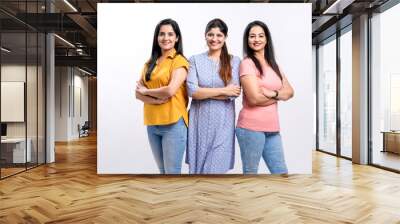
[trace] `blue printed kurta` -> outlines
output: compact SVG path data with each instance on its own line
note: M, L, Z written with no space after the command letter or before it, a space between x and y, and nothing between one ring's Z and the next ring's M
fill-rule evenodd
M234 166L234 143L235 136L234 132L235 126L235 107L234 96L226 100L204 99L206 100L192 100L189 112L188 143L186 157L186 161L189 165L189 170L190 174L220 174L225 173ZM208 52L207 52L190 57L190 65L187 80L187 86L189 97L200 87L207 88L221 88L226 86L219 75L219 63L208 57ZM232 69L232 78L231 83L239 85L239 69L240 59L234 56L231 61Z

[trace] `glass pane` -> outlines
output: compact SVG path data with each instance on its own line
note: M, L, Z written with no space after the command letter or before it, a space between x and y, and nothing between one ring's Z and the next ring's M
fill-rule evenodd
M39 61L38 54L38 47L39 43L38 34L35 30L28 30L27 37L27 60L27 125L27 141L31 148L31 157L30 162L27 163L28 168L37 166L38 162L38 71L38 65ZM36 0L32 2L27 2L27 12L29 16L40 11L40 6ZM38 17L34 16L34 17L27 18L34 24L40 23L37 19Z
M323 45L320 45L318 49L318 62L319 68L318 75L319 73L318 82L318 97L319 129L318 128L319 134L319 149L332 153L336 153L336 41L335 39Z
M375 52L372 55L372 79L371 83L372 87L372 146L373 152L372 159L372 163L393 169L400 170L400 91L400 64L398 59L400 58L400 44L398 41L400 38L400 33L393 27L397 27L400 20L400 5L397 5L392 8L380 14L375 15L372 19L372 52Z
M44 67L45 63L45 35L39 33L31 27L27 26L22 22L12 18L0 11L0 20L7 21L0 23L1 55L1 103L2 141L0 147L0 176L3 178L10 175L45 162L45 71ZM15 17L26 18L34 25L39 22L33 14L45 12L45 0L39 1L1 1L0 6L15 15Z
M38 163L41 164L45 163L45 79L45 61L46 57L45 50L45 35L41 33L38 36L38 61L39 59L38 66Z
M351 158L352 156L352 35L351 30L340 37L340 66L341 70L340 93L340 108L341 112L340 116L341 122L341 155Z
M2 177L8 176L21 171L25 170L26 161L30 159L30 151L26 149L26 130L25 107L26 79L26 34L21 32L22 33L1 33L1 40L2 53L1 61L1 122L2 126L1 153L1 157Z
M33 167L37 165L37 152L38 148L37 137L38 128L37 121L38 109L37 105L38 91L37 84L38 76L37 78L38 69L37 65L38 61L38 48L37 50L38 42L37 32L31 32L27 34L27 44L28 42L27 51L27 109L27 141L29 145L28 149L30 148L31 153L27 155L31 156L30 157L27 164L28 168Z

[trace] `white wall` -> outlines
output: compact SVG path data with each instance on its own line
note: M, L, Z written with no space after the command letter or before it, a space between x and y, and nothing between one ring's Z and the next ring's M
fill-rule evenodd
M204 38L204 29L209 20L216 18L221 18L226 22L229 28L227 43L230 53L242 57L242 40L243 32L248 23L254 20L261 20L267 23L271 31L278 62L295 89L295 97L290 101L280 103L279 108L281 127L285 154L288 167L290 173L311 173L311 151L314 147L313 126L313 114L314 116L311 59L311 4L159 4L98 4L98 140L98 173L104 174L111 173L158 173L147 139L146 128L143 124L143 104L134 97L135 82L139 79L139 75L144 63L150 55L153 34L156 24L162 19L170 17L178 22L183 38L184 53L187 57L207 50ZM236 155L235 168L230 173L242 173L239 148L236 143ZM266 173L266 167L262 161L260 167L260 173ZM241 99L237 99L236 104L237 114L241 107ZM187 173L187 164L182 169L182 173Z
M69 98L68 93L68 87L70 83L68 73L68 67L56 67L55 70L55 141L68 141L68 124L67 122L69 114L68 113L69 104L68 102Z
M78 128L78 124L83 125L84 122L88 120L88 78L81 72L75 68L69 67L56 67L55 88L55 121L56 125L55 130L55 141L67 141L79 138ZM82 113L79 113L79 109L75 105L82 105ZM80 91L80 99L78 96Z

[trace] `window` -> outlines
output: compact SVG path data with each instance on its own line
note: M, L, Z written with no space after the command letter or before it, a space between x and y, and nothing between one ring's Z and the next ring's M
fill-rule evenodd
M0 12L0 17L9 22L0 24L0 42L1 48L0 67L1 71L0 76L1 104L0 108L1 114L6 116L1 117L2 134L2 138L0 146L0 178L4 178L11 175L18 173L45 163L45 60L46 56L45 47L46 41L44 33L27 26L6 14ZM43 13L42 5L44 5L45 1L35 1L33 2L18 2L17 13ZM13 5L15 6L15 2L1 2L0 6ZM19 99L11 102L10 99Z
M352 158L352 38L351 25L347 32L343 30L343 33L340 37L340 123L340 141L341 145L340 148L341 156Z
M371 38L372 42L371 57L372 62L371 81L371 120L372 154L371 156L373 164L397 170L400 170L400 65L399 61L400 55L400 42L399 44L400 34L397 29L400 19L400 6L399 4L379 14L375 14L371 19Z
M318 148L321 150L332 153L336 153L336 41L335 36L332 40L322 45L319 45L318 52L318 96L318 115L319 119L318 126Z

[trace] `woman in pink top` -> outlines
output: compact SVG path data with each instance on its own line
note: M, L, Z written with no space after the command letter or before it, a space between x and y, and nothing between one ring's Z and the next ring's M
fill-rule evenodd
M246 27L243 40L245 59L241 62L240 69L240 80L244 92L243 99L243 107L239 115L236 132L240 148L244 174L256 174L262 156L271 174L283 174L288 172L286 166L280 133L279 120L277 106L278 101L283 100L285 101L293 97L294 91L287 79L281 71L275 60L271 35L267 26L262 21L253 21Z

